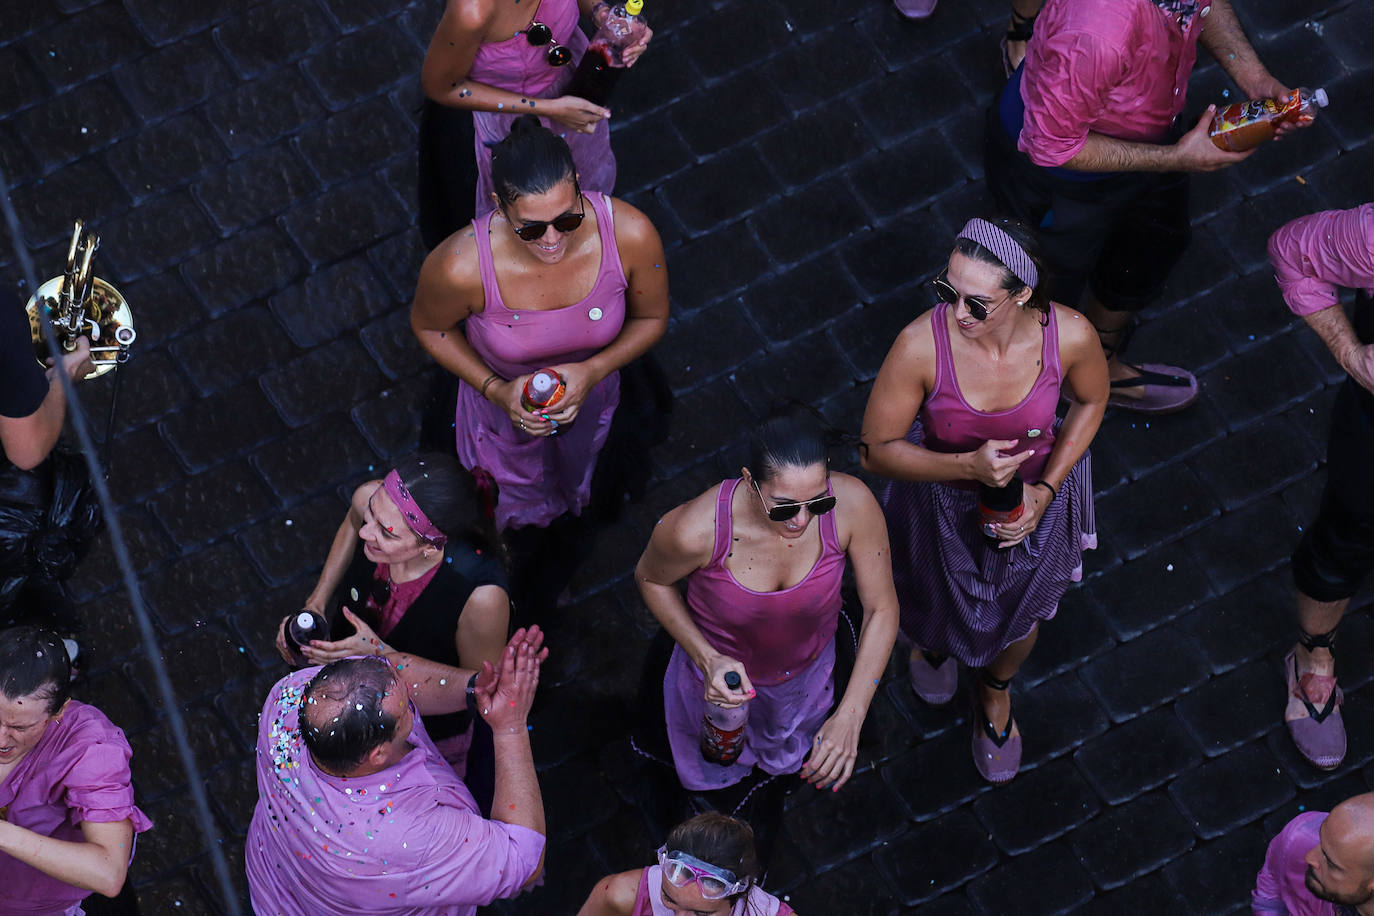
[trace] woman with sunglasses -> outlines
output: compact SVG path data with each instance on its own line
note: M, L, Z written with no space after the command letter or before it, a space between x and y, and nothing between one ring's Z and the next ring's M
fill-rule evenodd
M620 401L620 369L650 349L665 333L669 312L668 281L661 241L651 222L636 208L600 193L583 191L567 144L528 115L519 119L493 152L494 210L474 221L470 232L454 234L429 256L421 271L411 314L411 325L422 345L441 366L460 378L454 426L458 456L466 467L486 469L500 485L496 519L516 556L516 581L533 588L559 580L591 538L585 531L556 539L533 576L521 574L551 524L573 524L590 502L593 477ZM544 367L555 369L566 381L565 395L547 410L528 411L520 401L524 385L533 372ZM516 601L527 612L544 613L551 598L519 594Z
M674 827L657 853L658 865L611 875L599 881L577 916L668 916L673 913L688 916L790 916L796 911L757 885L762 870L755 849L753 831L746 822L715 812L704 812Z
M979 772L994 784L1012 779L1020 765L1021 738L1011 712L1008 684L1035 644L1039 622L1053 616L1068 585L1081 577L1081 551L1096 544L1088 447L1100 424L1108 392L1106 364L1092 328L1080 314L1048 300L1036 238L1019 221L973 219L961 230L943 275L933 283L942 303L903 329L880 370L866 407L861 448L864 468L894 480L882 497L892 542L903 633L913 644L909 664L913 689L928 703L948 702L958 686L958 662L979 670L972 754ZM1023 514L1005 523L979 525L979 485L1006 487L1015 475L1024 483ZM1061 426L1055 421L1061 390L1072 402ZM1000 542L988 547L985 535Z
M610 149L609 110L580 98L563 94L589 42L578 23L580 13L590 16L598 26L611 7L597 0L536 0L524 4L502 0L448 0L423 62L422 81L428 100L421 130L421 226L438 226L425 234L430 248L471 219L491 209L490 147L506 137L516 116L533 113L568 140L584 189L609 194L613 189L617 167ZM647 45L651 32L626 52L626 60L631 66ZM470 167L475 154L476 195ZM437 204L442 213L425 213Z
M330 640L316 639L301 648L307 665L319 665L352 655L387 655L404 670L439 672L437 676L461 690L486 661L498 667L508 637L510 605L500 543L488 515L483 488L452 456L429 453L403 460L381 480L370 480L354 490L349 511L337 531L320 576L304 607L331 619ZM489 803L493 766L490 731L467 712L425 718L426 728L437 747L480 801ZM293 614L277 628L276 646L289 664L301 664L287 645L286 630Z
M663 682L667 739L679 782L690 792L707 792L738 785L756 766L768 777L797 773L818 788L840 789L853 773L861 727L891 653L898 625L886 529L878 503L864 483L849 475L829 471L824 429L809 413L795 409L771 417L752 435L749 460L738 479L727 480L666 514L657 525L635 573L644 602L676 643ZM841 617L841 583L847 562L851 562L864 614L852 673L838 704L833 703L836 631ZM750 702L742 752L733 764L708 763L701 753L702 720L708 704L734 708ZM731 671L740 677L737 690L726 681ZM772 821L761 815L756 822L769 827ZM686 600L677 584L686 579Z

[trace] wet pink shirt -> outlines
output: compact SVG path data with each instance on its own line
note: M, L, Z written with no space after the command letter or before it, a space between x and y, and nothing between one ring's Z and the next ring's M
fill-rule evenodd
M1353 209L1324 211L1296 219L1284 225L1271 236L1268 243L1268 254L1285 301L1294 314L1305 316L1338 304L1337 287L1360 288L1374 295L1374 203L1367 203Z
M258 800L246 843L246 865L254 912L260 916L473 916L477 906L515 894L534 871L544 846L544 836L525 827L482 819L471 795L433 745L417 716L409 742L414 748L396 764L371 776L348 779L327 774L315 765L301 737L297 719L304 689L319 668L313 666L288 675L274 686L260 716L257 755Z
M1165 12L1166 0L1101 0L1049 0L1040 12L1025 60L1020 89L1026 112L1018 146L1037 166L1062 166L1081 151L1090 132L1128 141L1158 143L1165 138L1172 122L1184 109L1188 81L1196 60L1198 40L1210 9L1210 0L1199 0L1197 14L1186 18L1186 28L1180 25L1179 16Z
M1291 820L1269 844L1263 865L1256 878L1256 885L1252 892L1252 912L1258 916L1337 916L1341 912L1334 904L1317 899L1305 885L1306 864L1303 857L1319 843L1319 830L1328 814L1324 812L1306 812Z
M129 763L132 752L123 733L99 709L72 699L58 721L51 723L35 747L22 758L0 786L0 810L7 821L46 836L69 842L84 842L81 822L106 823L131 819L136 833L150 829L153 823L135 806ZM69 885L0 852L0 914L63 914L92 893Z

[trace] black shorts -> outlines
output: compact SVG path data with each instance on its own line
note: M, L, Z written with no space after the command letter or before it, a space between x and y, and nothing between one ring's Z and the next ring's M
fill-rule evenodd
M1051 268L1050 295L1056 301L1077 309L1086 285L1106 308L1116 311L1136 311L1160 297L1170 272L1190 243L1187 173L1114 173L1094 179L1074 180L1034 164L1005 132L995 102L988 115L985 149L985 171L989 187L1001 214L1016 217L1037 231Z

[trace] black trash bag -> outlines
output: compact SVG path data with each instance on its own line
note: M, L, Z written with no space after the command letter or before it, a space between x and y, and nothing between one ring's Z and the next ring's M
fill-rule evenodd
M71 576L80 560L86 555L103 524L100 508L84 460L77 454L59 448L37 468L27 472L9 465L0 470L0 610L5 610L12 604L25 584L31 581L61 581Z

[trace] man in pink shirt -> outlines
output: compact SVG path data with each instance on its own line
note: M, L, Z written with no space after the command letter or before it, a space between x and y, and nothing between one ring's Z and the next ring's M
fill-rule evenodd
M1135 314L1162 294L1169 272L1189 244L1188 175L1232 166L1252 154L1217 150L1207 133L1216 106L1209 106L1185 133L1179 121L1199 42L1209 50L1247 98L1276 96L1289 90L1260 63L1227 0L1047 0L1038 18L1024 60L990 110L985 164L989 185L1000 209L1038 228L1053 269L1052 299L1082 310L1097 328L1109 359L1113 405L1157 414L1183 409L1197 398L1197 380L1185 369L1163 365L1133 365L1120 360Z
M1289 692L1285 720L1297 747L1311 763L1326 770L1340 765L1346 750L1346 734L1339 707L1343 697L1336 683L1332 650L1336 630L1352 595L1374 566L1374 359L1374 202L1353 209L1321 212L1288 222L1270 237L1268 251L1278 284L1289 308L1317 332L1349 377L1335 401L1328 441L1327 479L1317 519L1307 527L1292 560L1297 596L1299 640L1284 662ZM1338 299L1338 287L1357 289L1352 322Z
M542 866L545 824L526 723L543 658L541 633L518 630L504 652L499 673L487 663L466 694L459 680L427 674L423 662L393 666L379 656L352 657L290 674L275 685L260 717L258 751L259 798L246 843L247 872L254 911L260 916L332 916L336 914L386 914L392 916L471 916L479 905L514 895L537 877ZM472 797L427 736L417 712L446 713L464 707L468 696L494 732L496 767L492 820L483 820Z
M1252 913L1257 916L1374 916L1374 794L1364 794L1348 799L1329 812L1306 812L1291 820L1269 846L1252 895Z

